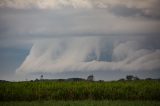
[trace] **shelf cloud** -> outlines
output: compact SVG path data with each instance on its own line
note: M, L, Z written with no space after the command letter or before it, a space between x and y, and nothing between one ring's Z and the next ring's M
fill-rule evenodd
M159 77L160 61L160 41L159 43L160 35L160 0L0 0L0 71L0 77L6 79L8 75L24 73L25 75L44 72L45 73L68 73L72 72L75 74L79 75L79 73L89 74L95 72L101 76L114 76L116 72L117 77L123 77L123 75L131 74L135 72L145 77L150 76ZM70 77L75 76L71 74Z
M116 43L112 48L108 49L106 40L103 40L99 38L74 38L66 40L61 39L51 40L40 42L35 43L30 51L29 55L27 57L21 66L17 69L16 73L25 73L46 72L50 72L55 73L59 72L80 71L118 71L116 70L125 71L149 71L156 70L160 69L160 49L150 49L145 47L141 42L128 40L123 42ZM102 58L102 56L107 56L111 59L107 59ZM108 52L112 53L108 55L107 54Z

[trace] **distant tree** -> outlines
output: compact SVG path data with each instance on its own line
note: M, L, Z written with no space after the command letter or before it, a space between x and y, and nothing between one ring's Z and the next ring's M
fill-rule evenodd
M147 78L144 80L154 80L151 78Z
M124 80L126 79L122 78L117 81L126 81Z
M10 82L5 80L4 80L0 80L0 82Z
M100 80L97 82L104 82L104 80Z
M126 78L126 80L139 80L141 79L136 76L131 75L127 75Z
M89 75L87 78L88 81L94 81L94 76L93 75Z
M126 80L133 80L134 78L134 76L132 75L127 75L126 78Z
M41 75L40 78L40 80L43 80L43 75Z

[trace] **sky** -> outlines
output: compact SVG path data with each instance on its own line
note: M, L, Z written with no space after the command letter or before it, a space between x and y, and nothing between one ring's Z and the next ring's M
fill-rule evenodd
M0 0L0 80L6 80L15 81L28 80L40 78L41 73L44 77L53 79L74 77L83 78L87 78L88 75L93 74L96 80L116 80L127 77L125 75L133 75L142 78L160 78L160 5L160 0L81 0Z

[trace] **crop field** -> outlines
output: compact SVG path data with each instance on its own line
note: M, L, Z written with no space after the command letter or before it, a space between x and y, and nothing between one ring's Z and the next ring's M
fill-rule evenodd
M63 82L53 81L40 81L38 82L1 82L0 85L0 101L23 101L52 100L65 100L63 101L70 100L120 100L148 100L152 101L154 100L159 101L160 99L160 81L122 81L102 82L86 82L88 81L80 82L71 82L67 81Z
M4 102L0 102L0 106L160 106L160 101L124 101L120 100L112 101L103 100L99 101L87 100L83 100L85 101L29 101L31 102L27 101L20 101Z

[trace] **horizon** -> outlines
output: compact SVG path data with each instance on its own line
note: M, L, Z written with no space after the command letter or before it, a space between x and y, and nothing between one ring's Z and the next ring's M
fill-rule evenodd
M74 80L74 79L81 79L81 80L78 80L78 81L87 81L88 80L88 78L90 75L86 77L68 77L68 78L48 78L48 77L43 77L42 79L41 76L39 78L35 78L35 79L25 79L25 80L0 80L0 81L9 81L9 82L21 82L21 81L24 82L24 81L29 81L30 82L30 81L60 81L61 79L62 81L70 81L70 79L73 79L73 80L71 80L71 81L76 81L77 82L77 80ZM96 77L95 76L93 76L93 80L92 81L96 81L97 82L98 81L99 82L100 81L110 82L111 81L112 82L112 81L121 81L122 80L122 81L139 81L139 80L160 80L160 78L150 78L151 77L141 78L137 76L134 76L134 75L128 75L123 78L115 79L114 80L103 80L103 79L96 79ZM127 79L127 76L132 76L132 79L129 80L129 79ZM137 79L134 79L134 78L137 78Z

